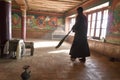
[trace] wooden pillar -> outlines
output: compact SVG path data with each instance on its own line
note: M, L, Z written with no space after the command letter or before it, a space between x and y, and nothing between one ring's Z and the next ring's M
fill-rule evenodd
M26 38L26 9L23 7L21 7L22 14L21 25L22 23L21 33L21 37L25 42Z
M6 41L10 40L12 35L11 30L11 0L0 0L0 57L3 57L3 49L6 42Z

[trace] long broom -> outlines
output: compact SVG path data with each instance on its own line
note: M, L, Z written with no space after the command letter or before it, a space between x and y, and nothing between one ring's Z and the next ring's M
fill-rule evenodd
M68 34L64 36L55 48L59 48L67 37L70 33L72 30L72 29L67 33Z

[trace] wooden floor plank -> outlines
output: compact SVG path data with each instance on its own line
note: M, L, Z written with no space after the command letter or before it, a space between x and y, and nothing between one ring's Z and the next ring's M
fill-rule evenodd
M23 70L22 67L25 65L30 65L31 75L30 80L120 80L120 62L113 62L109 61L109 59L104 56L100 55L99 54L92 51L91 52L91 56L87 58L87 60L85 64L82 63L77 59L75 63L73 63L70 61L69 50L71 45L67 43L64 43L59 49L55 49L55 44L56 46L58 42L54 41L48 41L42 40L36 41L34 40L35 46L36 44L40 45L36 48L35 49L34 55L32 56L29 55L29 50L26 51L26 53L23 58L19 60L11 59L0 59L0 80L21 80L21 78L20 76ZM42 43L47 43L46 47L44 44L42 47ZM52 44L48 43L51 42L52 42Z

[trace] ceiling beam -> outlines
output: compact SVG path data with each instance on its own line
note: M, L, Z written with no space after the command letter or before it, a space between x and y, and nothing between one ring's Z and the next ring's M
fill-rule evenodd
M19 5L22 10L25 9L27 9L26 1L24 0L15 0L18 5Z

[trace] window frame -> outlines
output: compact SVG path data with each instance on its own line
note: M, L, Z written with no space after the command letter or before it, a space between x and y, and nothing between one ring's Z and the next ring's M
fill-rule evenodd
M87 34L90 34L86 36L88 36L88 38L92 39L90 38L95 39L101 40L99 39L101 39L102 31L103 17L105 9L106 11L107 9L109 14L109 6L106 7L94 10L87 12L85 12L85 13L88 19L88 16L90 13L91 17L90 21L91 19L90 24L90 31L86 31L90 33ZM96 29L97 25L97 20L98 12L101 12L101 18L100 25L100 29L99 27L100 31L98 32L100 32L98 37L94 36L96 35L96 31L97 27ZM95 13L96 13L96 16L95 23L93 36L89 35L91 34L92 24L92 14ZM108 16L107 18L107 24L108 24ZM108 27L104 28L107 29L107 28ZM106 36L106 35L105 34L105 36ZM105 38L105 37L104 36L104 38ZM106 25L106 26L107 26L107 25Z

